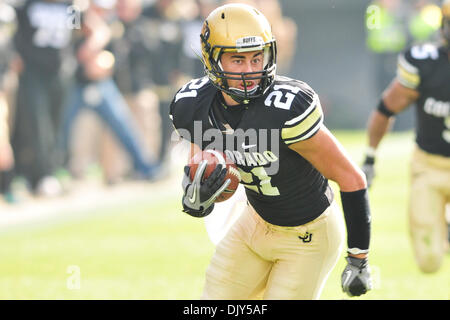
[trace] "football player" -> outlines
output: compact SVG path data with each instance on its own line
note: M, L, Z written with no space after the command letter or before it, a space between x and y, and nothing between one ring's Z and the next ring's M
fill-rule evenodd
M71 0L52 1L48 0L31 0L27 1L15 1L11 2L15 10L16 24L13 41L14 51L18 54L14 59L18 74L18 85L15 99L13 123L11 125L11 142L15 159L15 167L5 172L0 187L0 192L7 194L9 198L14 198L12 191L12 183L15 176L22 175L29 182L32 192L37 195L57 195L63 192L61 183L53 176L58 164L58 157L56 145L57 130L64 97L64 79L62 73L64 62L64 51L70 43L72 31L66 23L69 19L68 9L72 4Z
M447 228L445 218L445 207L450 201L450 51L450 0L445 0L442 5L442 21L441 32L443 41L439 44L429 43L411 47L399 56L398 61L397 75L390 85L384 92L376 110L372 112L368 125L368 146L363 167L370 187L375 175L374 167L375 159L375 152L385 134L387 133L396 114L404 110L412 104L416 104L416 143L411 162L411 178L409 208L409 227L416 259L421 270L428 273L437 271L440 267L448 244L447 237Z
M229 4L217 8L206 18L201 34L202 56L207 77L192 80L182 87L174 97L170 111L174 126L181 137L191 142L191 152L212 148L220 149L238 165L248 202L237 220L217 246L206 275L202 299L253 299L263 293L263 299L318 299L325 282L340 255L344 234L344 222L335 202L328 178L339 184L347 227L348 263L342 275L342 289L351 296L359 296L372 288L368 258L370 234L370 213L366 183L363 173L349 158L340 144L323 124L323 115L318 95L304 82L276 75L276 43L269 23L261 12L250 6L242 4ZM206 165L202 161L193 179L189 179L189 167L185 167L183 182L184 193L182 201L183 211L195 217L206 217L213 210L215 198L228 184L230 180L223 181L227 169L218 166L207 179L201 179Z

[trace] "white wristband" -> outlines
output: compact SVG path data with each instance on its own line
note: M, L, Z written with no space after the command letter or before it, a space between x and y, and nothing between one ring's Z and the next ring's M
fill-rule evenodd
M347 251L348 253L356 255L359 254L365 254L369 252L369 250L368 249L364 250L357 248L348 248Z

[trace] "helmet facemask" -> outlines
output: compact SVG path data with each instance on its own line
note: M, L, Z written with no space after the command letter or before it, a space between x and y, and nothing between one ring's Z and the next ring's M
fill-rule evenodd
M248 103L250 99L254 99L263 95L273 82L276 71L276 42L273 40L269 42L256 45L251 45L243 47L215 46L210 49L209 60L210 70L204 63L206 73L216 87L232 97L236 101L240 103ZM220 60L224 52L240 52L257 51L262 50L264 59L263 70L251 72L232 72L224 71ZM238 80L244 82L244 90L236 88L229 87L227 80ZM248 80L260 80L256 87L248 90L246 85Z
M276 71L276 57L277 53L276 42L271 33L270 25L262 14L256 10L250 7L242 5L230 5L218 9L216 15L212 14L211 22L207 18L204 24L202 32L200 36L201 39L203 62L206 74L214 85L220 90L228 95L234 100L239 103L246 103L265 94L267 90L273 83ZM221 60L223 53L233 52L240 53L247 52L260 51L261 49L263 56L263 66L262 70L251 72L235 72L225 71L222 66ZM238 88L230 87L229 80L239 81L243 84L243 88ZM250 89L247 88L247 81L259 81L256 86ZM241 28L232 30L228 29L235 25L237 21L242 21ZM210 30L209 21L213 29ZM244 19L248 17L251 21Z

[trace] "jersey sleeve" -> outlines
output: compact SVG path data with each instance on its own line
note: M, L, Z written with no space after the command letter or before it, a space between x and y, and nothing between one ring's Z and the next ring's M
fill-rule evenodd
M169 116L176 131L180 137L193 143L193 141L196 125L199 125L199 120L201 120L201 116L199 114L206 105L208 101L208 85L209 81L207 77L192 80L179 89L175 95L170 105Z
M190 134L189 135L190 127L190 123L189 119L191 118L188 107L185 103L180 103L175 96L170 105L169 118L170 118L175 131L180 137L186 140L191 141ZM177 94L182 90L180 89Z
M291 111L289 117L284 123L281 130L281 139L288 145L311 138L318 132L323 123L323 113L319 97L316 92L307 85L305 83L303 88L299 91L296 96L291 107Z
M420 74L418 65L417 60L412 57L411 48L409 50L399 54L397 62L397 69L396 78L399 82L401 84L406 87L414 90L418 88L421 82Z
M424 43L426 44L415 45L398 56L397 73L397 80L405 87L416 90L420 90L423 86L433 75L436 63L440 55L439 46L433 43Z

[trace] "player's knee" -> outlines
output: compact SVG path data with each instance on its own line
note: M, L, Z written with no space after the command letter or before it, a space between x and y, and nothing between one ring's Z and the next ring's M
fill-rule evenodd
M433 273L439 270L441 266L445 252L445 248L443 239L441 234L437 232L433 232L432 228L427 228L417 229L417 227L413 233L412 231L412 236L414 247L415 257L418 265L421 271L425 273Z
M423 273L433 273L438 271L442 263L442 255L437 253L427 253L425 254L421 254L418 258L418 265L420 269Z

